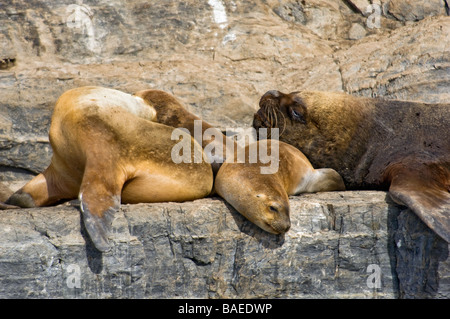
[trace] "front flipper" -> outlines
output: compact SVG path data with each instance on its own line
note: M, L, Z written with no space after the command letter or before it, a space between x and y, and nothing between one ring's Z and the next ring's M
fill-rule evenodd
M399 204L407 206L429 227L445 240L450 243L450 208L449 177L450 173L443 167L438 165L432 166L424 166L419 170L409 170L406 168L392 169L390 173L391 181L389 192L393 200Z
M84 224L90 238L97 249L102 252L106 252L110 250L111 246L109 242L109 236L111 231L115 213L118 212L120 200L118 201L112 198L98 198L95 200L87 200L83 197L83 193L80 193L79 200L80 198L80 206L83 216ZM99 201L107 200L108 202L112 200L114 202L111 207L104 210L99 209Z
M115 213L119 210L121 201L121 192L123 184L123 180L119 175L114 173L112 166L108 169L104 167L99 167L96 165L89 165L85 170L79 194L80 206L82 213L85 227L94 245L99 251L104 252L110 250L109 237L114 219Z

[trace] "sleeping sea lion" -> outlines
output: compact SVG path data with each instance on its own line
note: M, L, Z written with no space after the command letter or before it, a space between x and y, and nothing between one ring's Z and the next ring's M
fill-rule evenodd
M258 141L246 147L246 160L241 163L229 160L224 163L217 174L214 185L215 191L250 221L269 233L282 234L288 231L290 227L290 208L288 196L306 193L345 190L344 182L341 177L335 170L327 168L315 169L301 151L291 145L272 139ZM250 150L252 146L259 152L260 147L267 147L270 154L275 147L279 150L279 166L277 171L271 174L261 174L260 167L266 165L260 162L252 163L249 159Z
M177 141L171 139L174 128L152 121L156 114L155 110L138 97L115 90L99 87L82 87L67 91L57 100L52 117L49 136L53 154L50 165L45 171L34 178L7 200L6 204L21 207L32 207L53 205L68 200L79 198L86 228L96 248L103 252L109 250L108 236L114 214L121 203L161 202L166 201L187 201L205 197L211 192L213 184L213 175L211 165L205 161L175 164L171 159L171 150ZM191 136L183 132L178 132L190 142L193 153L203 154L201 147Z

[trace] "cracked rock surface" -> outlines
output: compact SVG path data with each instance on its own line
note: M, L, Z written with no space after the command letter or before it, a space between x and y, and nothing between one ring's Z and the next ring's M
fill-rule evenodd
M17 211L0 211L0 298L274 298L396 298L401 297L450 298L448 245L424 227L414 215L394 204L384 192L364 191L309 194L290 198L292 227L283 237L264 232L244 218L219 198L210 198L184 203L172 203L123 205L113 224L114 230L112 251L102 254L93 247L85 232L76 203L47 208L40 208ZM427 249L418 250L414 245L428 245ZM419 243L410 237L422 238Z

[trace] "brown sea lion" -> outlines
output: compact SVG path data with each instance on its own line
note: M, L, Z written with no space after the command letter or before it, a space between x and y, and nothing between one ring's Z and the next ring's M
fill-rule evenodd
M53 152L51 163L47 169L33 179L7 200L6 204L22 207L48 206L79 197L85 226L95 246L101 251L107 251L110 247L108 241L108 235L115 212L121 203L159 202L170 201L186 201L205 197L211 192L213 184L213 175L211 165L205 161L175 164L171 159L171 150L178 141L170 139L175 128L153 122L157 112L140 98L115 90L98 87L83 87L67 91L58 100L53 112L49 136ZM180 132L188 141L194 153L203 154L201 146L188 134Z
M342 93L320 92L296 92L285 94L279 91L269 91L260 98L260 108L254 116L253 126L257 129L263 127L280 129L280 140L295 146L304 153L315 167L329 167L335 169L343 178L348 189L374 189L387 190L394 201L408 207L442 238L450 243L450 104L429 104L414 102L357 97Z
M290 145L276 140L261 140L245 147L246 160L241 163L231 160L227 160L218 171L215 181L215 191L249 220L264 230L271 233L280 234L287 232L290 227L290 216L289 195L297 195L301 193L306 193L345 190L344 182L339 174L333 169L325 168L316 170L302 152ZM273 155L273 149L279 149L279 166L275 173L267 174L261 174L261 166L269 166L259 161L253 164L249 159L250 150L253 145L259 154L261 147L265 147L269 150L264 152Z

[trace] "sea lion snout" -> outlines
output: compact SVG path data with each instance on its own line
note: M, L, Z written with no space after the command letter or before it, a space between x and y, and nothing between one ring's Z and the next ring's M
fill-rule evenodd
M259 140L259 128L272 128L277 127L278 121L280 117L280 101L285 95L281 91L272 90L265 93L261 98L259 102L259 110L254 114L253 121L253 126L257 132L257 137ZM281 119L283 116L281 114Z
M285 203L275 202L269 202L267 206L265 223L268 227L267 231L276 234L284 234L289 230L291 226L290 217L289 210L290 212L289 204Z
M272 124L269 121L263 109L259 109L254 115L253 122L253 127L258 131L259 128L270 128Z

